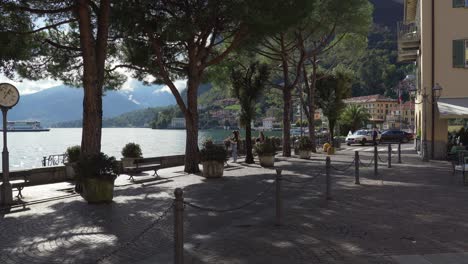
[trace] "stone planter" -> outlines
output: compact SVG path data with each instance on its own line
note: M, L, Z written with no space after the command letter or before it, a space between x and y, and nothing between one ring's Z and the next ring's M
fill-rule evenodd
M66 175L67 179L75 179L76 174L75 171L74 167L76 164L76 162L66 162L68 163L64 163L66 171Z
M301 159L309 159L311 156L311 151L307 150L299 150L299 155Z
M202 162L203 168L203 177L210 178L219 178L223 176L224 168L224 162L220 161L204 161Z
M273 167L274 165L275 156L273 155L266 155L262 156L259 156L260 164L263 167Z
M130 167L134 166L134 161L139 158L129 158L125 157L121 159L122 165L122 167Z
M82 188L82 192L79 194L89 203L111 203L113 199L114 180L105 180L93 178L86 178L81 182Z

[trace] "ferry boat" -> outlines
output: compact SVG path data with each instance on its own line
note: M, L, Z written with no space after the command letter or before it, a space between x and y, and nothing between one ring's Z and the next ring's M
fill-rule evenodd
M8 121L7 124L7 131L10 132L43 132L50 131L50 129L48 128L43 128L40 123L39 121ZM0 128L0 131L3 131L3 128Z

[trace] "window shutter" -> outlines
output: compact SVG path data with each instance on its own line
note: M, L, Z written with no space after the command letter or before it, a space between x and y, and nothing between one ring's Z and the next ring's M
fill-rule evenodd
M453 43L453 67L458 68L465 68L465 40L454 40Z
M456 8L465 7L466 5L467 0L453 0L453 7Z

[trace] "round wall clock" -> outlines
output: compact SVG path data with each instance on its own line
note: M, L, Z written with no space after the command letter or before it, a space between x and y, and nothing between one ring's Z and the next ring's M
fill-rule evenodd
M20 96L18 91L16 87L10 84L6 83L0 83L0 106L2 107L11 108L17 104L19 100Z

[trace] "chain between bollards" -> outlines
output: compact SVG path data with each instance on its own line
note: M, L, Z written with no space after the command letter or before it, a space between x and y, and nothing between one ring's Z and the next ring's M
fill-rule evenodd
M281 187L282 175L281 177L282 169L277 168L279 169L276 169L276 211L276 225L279 226L282 224L282 210L281 191Z
M355 160L354 158L355 166L355 184L359 185L360 183L360 178L359 180L360 174L359 176L360 162L359 151L355 151Z
M184 264L184 234L183 226L184 208L184 204L183 191L181 188L177 188L174 192L175 197L174 210L174 247L175 245L174 252L174 264Z
M376 143L374 146L374 177L377 178L378 174L378 149Z
M387 163L388 163L387 166L389 168L391 168L392 164L391 165L392 157L392 145L390 144L388 144L388 153L387 160L388 158Z
M326 200L331 200L331 177L330 173L331 165L331 160L329 156L327 156L326 159L326 169L325 167L326 173L326 194L325 196Z
M402 163L401 156L401 142L399 142L398 147L398 163L401 164Z

